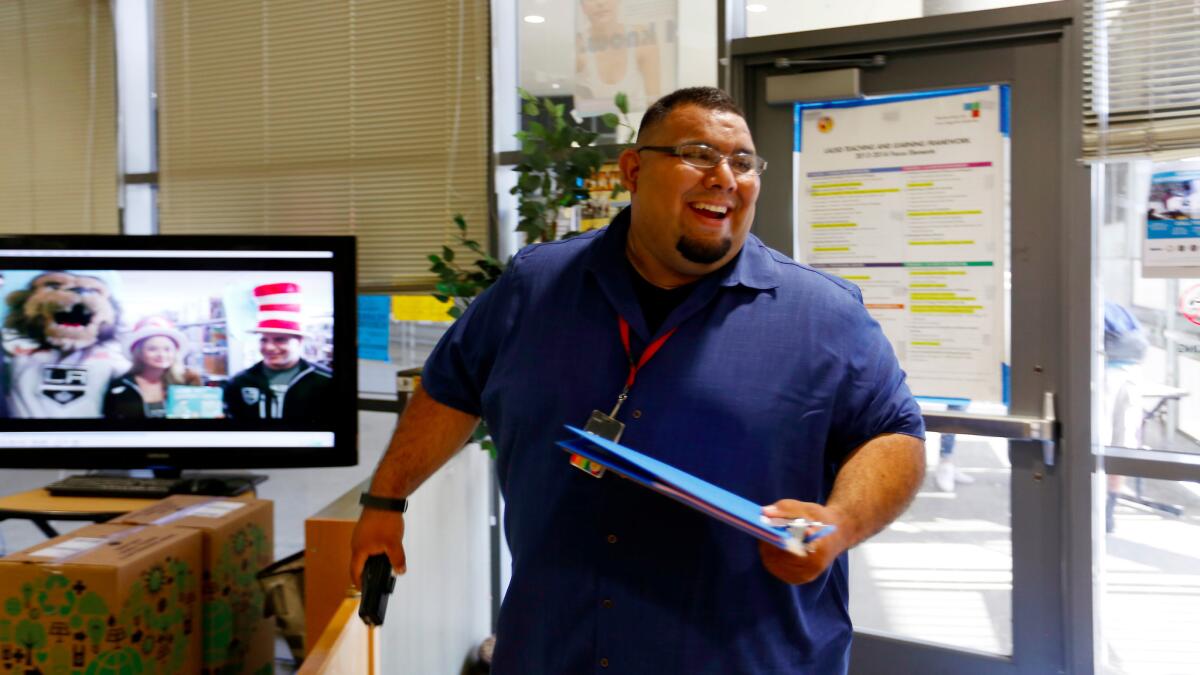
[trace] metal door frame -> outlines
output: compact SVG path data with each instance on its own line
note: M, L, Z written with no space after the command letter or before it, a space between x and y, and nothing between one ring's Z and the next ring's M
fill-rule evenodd
M744 106L759 148L791 148L791 109L764 104L764 80L777 58L822 59L884 55L890 63L878 71L865 70L862 77L865 94L959 85L1011 82L1013 86L1012 205L1011 414L1031 425L1045 417L1046 394L1053 394L1057 436L1047 457L1042 440L1011 440L1013 564L1013 657L1002 657L857 631L851 665L851 672L993 673L1042 672L1093 673L1095 660L1091 533L1092 461L1090 443L1091 246L1089 172L1081 163L1081 111L1082 0L1073 0L818 31L725 40L744 28L743 1L721 0L719 10L723 86ZM772 171L765 174L754 232L773 248L792 250L792 171L790 158L773 157ZM986 422L965 416L926 415L930 430L968 430ZM894 83L887 70L911 59L942 59L922 75L896 66ZM959 60L985 66L977 77L963 71Z

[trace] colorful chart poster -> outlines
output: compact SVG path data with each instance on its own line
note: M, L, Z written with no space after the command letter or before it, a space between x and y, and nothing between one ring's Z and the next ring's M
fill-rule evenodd
M1155 163L1149 192L1145 236L1143 243L1143 277L1200 277L1200 162L1194 161Z
M863 292L864 302L894 346L914 394L925 397L1006 403L1007 320L1006 281L1009 87L1000 85L801 104L795 107L796 260L855 282Z

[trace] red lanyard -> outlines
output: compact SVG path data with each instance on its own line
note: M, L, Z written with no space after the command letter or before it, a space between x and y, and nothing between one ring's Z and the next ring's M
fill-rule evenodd
M629 323L619 314L619 326L621 339L630 365L630 371L624 386L622 396L626 395L633 385L638 372L655 354L675 332L679 327L675 327L649 344L643 352L636 365L632 356L629 333Z

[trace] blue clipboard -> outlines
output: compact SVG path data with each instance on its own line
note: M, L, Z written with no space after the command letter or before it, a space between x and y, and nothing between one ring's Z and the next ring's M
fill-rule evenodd
M761 505L620 444L569 425L564 426L578 438L557 442L567 452L577 454L647 488L658 492L775 546L800 555L805 555L804 531L813 524L806 521L797 521L790 525L776 525L763 516Z

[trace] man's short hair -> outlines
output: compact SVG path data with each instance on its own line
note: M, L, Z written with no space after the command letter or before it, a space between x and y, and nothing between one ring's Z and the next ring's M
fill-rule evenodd
M660 98L649 107L642 117L637 136L639 141L644 137L647 131L665 119L671 111L680 106L693 105L712 111L733 113L745 119L745 114L727 92L714 87L690 87L677 90Z

